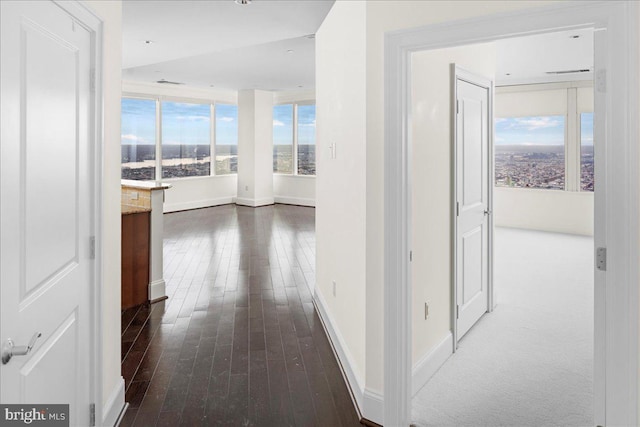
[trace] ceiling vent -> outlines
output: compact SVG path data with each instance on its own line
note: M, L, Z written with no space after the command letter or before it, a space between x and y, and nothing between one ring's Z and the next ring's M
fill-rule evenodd
M569 74L578 73L586 73L592 71L589 69L579 69L575 70L571 70L555 71L550 71L546 72L546 74L557 75Z
M183 85L184 83L170 81L163 79L156 81L156 83L162 84L179 85Z

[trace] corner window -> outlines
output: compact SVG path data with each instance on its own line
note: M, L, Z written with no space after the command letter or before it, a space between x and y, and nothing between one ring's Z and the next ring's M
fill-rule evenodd
M162 114L161 122L162 126L162 178L170 178L196 176L209 176L211 168L210 141L210 104L195 104L176 102L162 102L161 110Z
M237 173L238 155L238 109L237 105L215 104L215 174L220 175L233 174Z
M285 174L306 175L312 176L316 174L316 156L315 152L316 142L316 104L300 103L274 105L273 112L273 173Z
M565 190L565 116L537 116L535 117L495 118L495 185L501 187L508 187Z
M121 179L140 180L154 180L156 172L156 101L147 99L122 98L121 103Z
M273 173L289 174L293 174L293 148L294 144L293 119L293 104L287 104L274 106L273 111Z
M316 128L316 105L298 105L298 111L297 124L298 128L297 137L298 154L297 158L298 162L298 175L316 175L315 158Z
M156 95L153 99L123 97L121 101L121 149L122 179L148 180L219 175L237 173L238 107L233 105L162 100ZM215 166L211 165L215 149Z

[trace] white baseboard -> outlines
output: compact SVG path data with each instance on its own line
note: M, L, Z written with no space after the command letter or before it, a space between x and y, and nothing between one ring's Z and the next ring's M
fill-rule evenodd
M165 204L163 210L164 213L174 212L202 208L229 204L233 203L233 197L222 197L224 198L209 199L205 199L186 202L181 203Z
M333 349L342 373L355 405L360 416L369 419L366 412L362 412L366 409L364 402L365 391L361 380L354 369L355 365L352 357L339 330L334 327L335 323L331 315L326 309L327 305L321 294L316 291L314 294L313 302L326 334Z
M287 204L294 205L311 207L315 207L315 201L314 199L283 196L274 196L275 203Z
M125 396L125 383L123 377L120 377L117 384L103 408L103 413L102 426L107 427L112 427L117 426L126 409Z
M451 332L448 332L447 336L429 352L418 361L413 368L412 373L412 396L415 396L418 392L429 380L453 353L453 337Z
M380 425L384 424L383 423L384 417L384 398L382 394L369 388L365 388L364 395L364 400L363 417Z
M148 288L148 297L151 302L159 298L166 296L166 284L164 279L160 279L149 283Z
M242 198L238 197L234 199L237 205L253 207L258 207L263 206L270 205L274 204L274 198L270 197L258 199Z

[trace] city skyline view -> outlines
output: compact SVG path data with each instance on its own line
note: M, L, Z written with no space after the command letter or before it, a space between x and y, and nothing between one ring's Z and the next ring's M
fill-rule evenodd
M168 101L162 101L160 123L156 124L156 101L147 99L122 98L121 152L122 179L151 180L156 179L156 138L157 126L160 126L161 144L161 178L169 178L211 175L211 105ZM237 172L237 105L216 104L214 109L215 117L215 174L227 174Z
M565 117L558 115L553 116L541 116L502 118L495 118L495 185L499 187L530 188L560 190L564 190L566 186L565 129ZM580 117L580 189L584 191L593 191L594 182L593 173L594 169L593 158L593 113L582 113Z

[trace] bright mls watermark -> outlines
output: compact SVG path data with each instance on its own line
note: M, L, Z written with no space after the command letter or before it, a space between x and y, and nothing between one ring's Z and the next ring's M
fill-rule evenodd
M0 404L0 427L28 426L55 427L69 427L69 404L63 404L35 405L17 404Z

